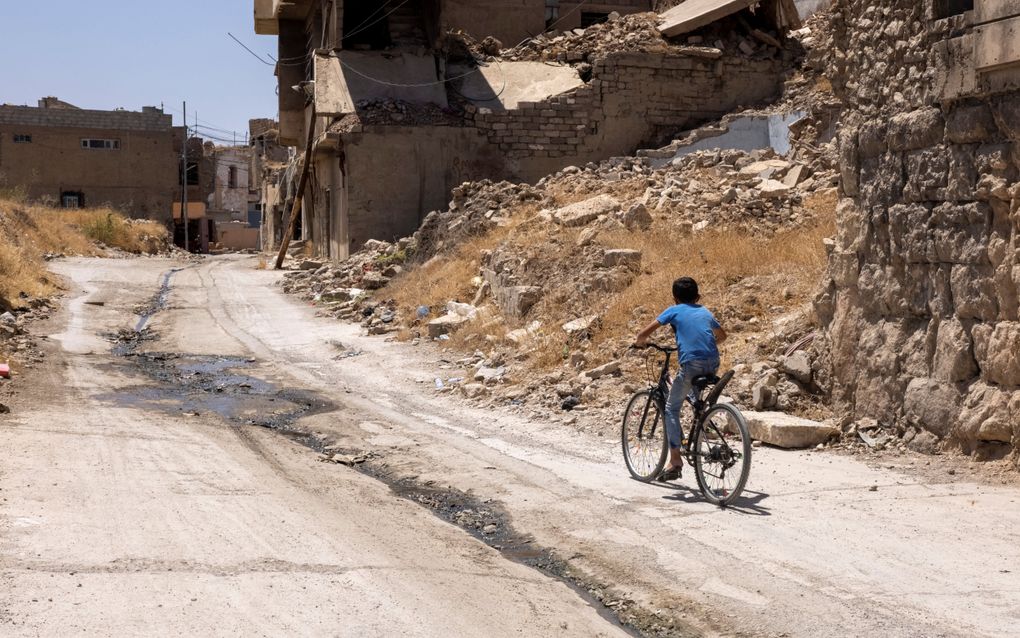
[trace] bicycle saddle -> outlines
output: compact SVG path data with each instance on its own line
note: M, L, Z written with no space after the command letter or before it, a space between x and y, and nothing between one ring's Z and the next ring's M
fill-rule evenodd
M720 379L717 375L700 375L692 378L692 385L700 391L705 389L707 386L719 383Z

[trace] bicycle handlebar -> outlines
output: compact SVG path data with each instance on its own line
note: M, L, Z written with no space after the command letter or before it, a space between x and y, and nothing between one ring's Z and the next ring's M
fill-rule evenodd
M649 343L644 346L631 345L630 348L633 349L644 349L651 348L659 351L666 354L670 354L676 352L678 348L674 346L675 347L664 347L654 343Z

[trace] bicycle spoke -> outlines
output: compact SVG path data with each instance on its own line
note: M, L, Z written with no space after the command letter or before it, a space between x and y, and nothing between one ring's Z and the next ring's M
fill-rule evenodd
M697 438L697 444L695 452L697 476L702 491L709 500L718 504L726 504L742 491L749 471L750 455L750 441L746 426L738 410L732 406L723 406L717 405L710 409L703 422Z
M628 467L635 478L646 481L654 479L664 462L664 443L660 426L661 413L659 404L646 393L642 393L633 397L624 416L622 435L623 450Z

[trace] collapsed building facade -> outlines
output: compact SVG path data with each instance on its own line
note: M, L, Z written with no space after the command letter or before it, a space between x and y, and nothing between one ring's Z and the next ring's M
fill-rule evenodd
M460 0L376 4L341 0L255 1L256 32L279 35L279 142L299 148L310 138L313 154L310 187L302 202L301 237L310 241L317 256L342 260L370 239L392 240L412 233L430 211L446 207L452 188L466 181L491 178L531 182L566 166L632 153L639 147L667 141L674 133L774 96L794 55L765 30L778 34L788 2L718 1L693 3L666 20L655 37L685 35L733 12L763 28L747 28L772 44L729 46L719 40L697 36L676 44L647 47L626 39L604 54L570 49L551 61L538 56L498 56L502 43L515 44L547 29L561 30L579 12L586 21L649 10L652 3L633 0L592 5L531 0L512 3ZM263 209L285 210L294 193L295 164L281 175L276 201L263 201ZM279 237L281 217L265 215L264 238ZM753 14L748 7L763 5Z
M834 15L837 45L829 75L846 104L839 140L843 195L838 212L838 233L830 255L830 281L817 306L830 338L835 400L861 427L894 426L929 447L939 440L991 456L1019 446L1020 427L1020 151L1020 2L983 0L837 0Z

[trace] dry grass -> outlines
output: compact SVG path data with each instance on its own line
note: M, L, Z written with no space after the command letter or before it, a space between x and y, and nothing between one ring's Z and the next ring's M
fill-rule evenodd
M805 299L820 279L827 263L821 239L833 234L832 224L827 222L809 228L789 231L767 239L758 239L736 231L708 232L695 236L676 238L668 235L649 233L641 244L645 274L613 299L603 316L603 330L614 334L630 328L635 320L634 309L647 304L670 305L671 282L679 276L690 276L699 281L704 302L746 314L761 316L770 303L770 299L760 299L749 307L746 300L737 299L733 294L732 285L748 278L765 276L789 280L788 290L775 290L772 302L796 303ZM632 247L633 239L626 236L606 237L608 243L623 247Z
M108 246L135 253L158 252L166 245L168 231L159 223L130 221L111 209L93 209L70 211L25 203L23 197L0 199L0 303L15 308L25 305L22 296L37 297L52 294L57 287L47 272L42 256L47 253L75 255L100 255L104 252L94 243L99 241Z

